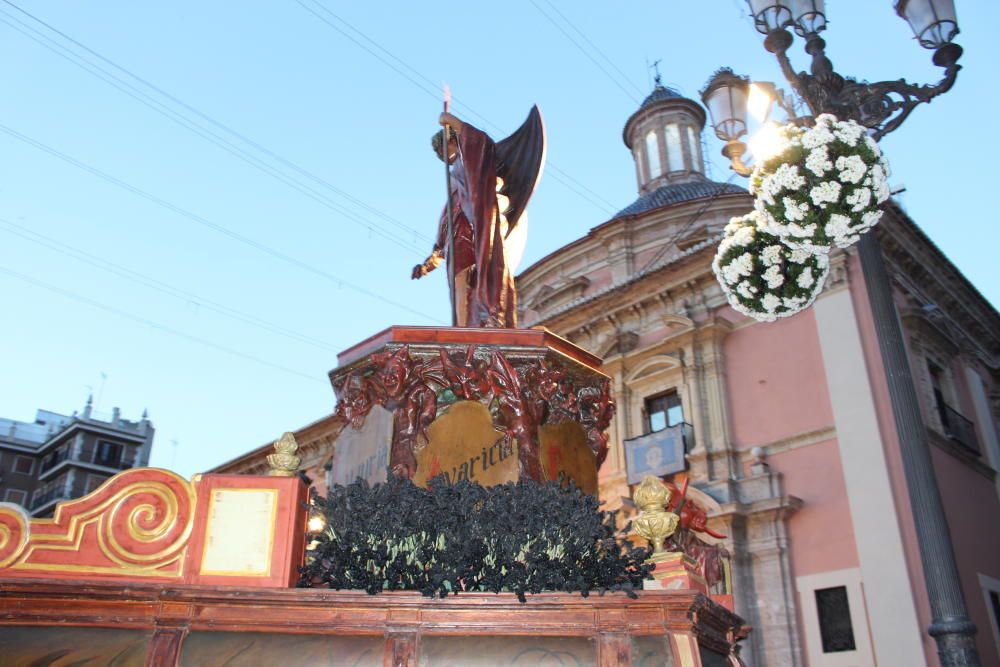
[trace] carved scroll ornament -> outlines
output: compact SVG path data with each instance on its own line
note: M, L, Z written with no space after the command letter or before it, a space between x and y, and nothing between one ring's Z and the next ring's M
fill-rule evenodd
M410 478L416 471L415 452L427 442L426 429L435 418L457 400L479 401L488 407L508 442L517 444L521 476L543 480L539 452L538 429L545 424L575 421L583 426L599 466L607 455L607 429L615 410L607 377L579 378L559 362L543 359L513 359L499 350L470 347L462 349L441 349L437 356L413 358L406 344L397 349L371 355L370 362L335 380L334 388L338 399L337 414L358 429L373 405L380 405L393 412L394 432L389 462L395 475Z

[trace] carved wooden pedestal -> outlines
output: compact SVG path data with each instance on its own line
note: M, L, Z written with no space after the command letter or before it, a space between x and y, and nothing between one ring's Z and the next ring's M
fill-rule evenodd
M384 479L386 468L421 485L440 474L452 481L468 479L487 485L528 478L540 481L568 476L587 492L597 492L597 470L608 452L606 431L613 412L609 378L600 372L601 360L546 330L478 329L419 327L393 327L338 355L339 367L329 373L345 425L337 440L331 470L333 483L349 483L359 476L376 482Z
M19 665L119 664L156 666L247 665L402 667L462 665L480 667L562 664L601 667L627 667L631 665L671 665L675 667L738 666L738 642L747 633L741 619L693 590L642 591L636 600L619 593L588 597L559 593L534 594L522 605L513 594L465 593L442 600L422 597L417 593L389 593L372 596L357 592L310 589L263 589L155 584L109 584L80 581L27 581L0 579L0 663Z

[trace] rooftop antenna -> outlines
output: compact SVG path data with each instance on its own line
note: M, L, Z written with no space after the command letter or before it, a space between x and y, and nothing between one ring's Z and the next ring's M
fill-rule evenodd
M101 381L99 386L95 403L94 409L99 411L100 407L101 399L107 376L106 372L100 371Z

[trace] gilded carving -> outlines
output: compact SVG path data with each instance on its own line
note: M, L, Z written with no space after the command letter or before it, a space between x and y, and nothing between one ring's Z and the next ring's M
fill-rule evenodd
M437 417L458 400L477 401L488 408L495 426L501 429L508 448L517 453L520 476L540 480L545 478L539 450L539 426L574 421L582 425L598 467L607 455L607 429L614 411L609 382L606 377L580 379L560 363L537 358L515 358L497 349L482 349L472 345L439 349L436 356L411 356L409 345L403 345L396 349L372 354L368 363L333 380L338 399L337 414L358 429L374 405L380 405L393 412L394 432L390 456L390 467L395 475L413 479L418 470L418 454L428 443L428 428Z
M674 534L680 522L680 518L676 513L668 512L665 508L670 499L671 491L656 477L648 475L643 480L633 495L633 499L640 509L640 515L632 522L635 532L649 541L654 551L654 556L664 553L664 543L667 538Z
M26 544L28 539L30 519L24 510L18 505L10 503L0 503L0 568L6 567L18 557Z
M269 475L274 476L290 477L295 475L301 463L301 458L297 455L298 444L293 433L285 432L274 444L275 452L267 456L267 461L270 467Z
M183 557L192 531L195 501L192 485L170 471L146 468L126 471L113 477L88 496L57 505L53 519L29 519L8 506L0 507L0 571L6 569L10 573L27 570L58 572L133 574L178 577L182 575Z

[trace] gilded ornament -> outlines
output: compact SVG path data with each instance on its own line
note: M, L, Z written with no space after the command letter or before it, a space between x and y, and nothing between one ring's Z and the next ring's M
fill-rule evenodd
M295 475L301 462L301 458L297 456L298 444L293 433L285 432L274 444L275 453L268 455L267 460L271 468L269 474L273 476L289 477Z
M634 531L650 542L654 550L654 554L664 553L664 539L673 535L679 524L680 518L676 513L670 512L665 509L671 494L670 490L656 477L648 475L643 480L633 495L633 499L640 509L640 514L633 522Z

